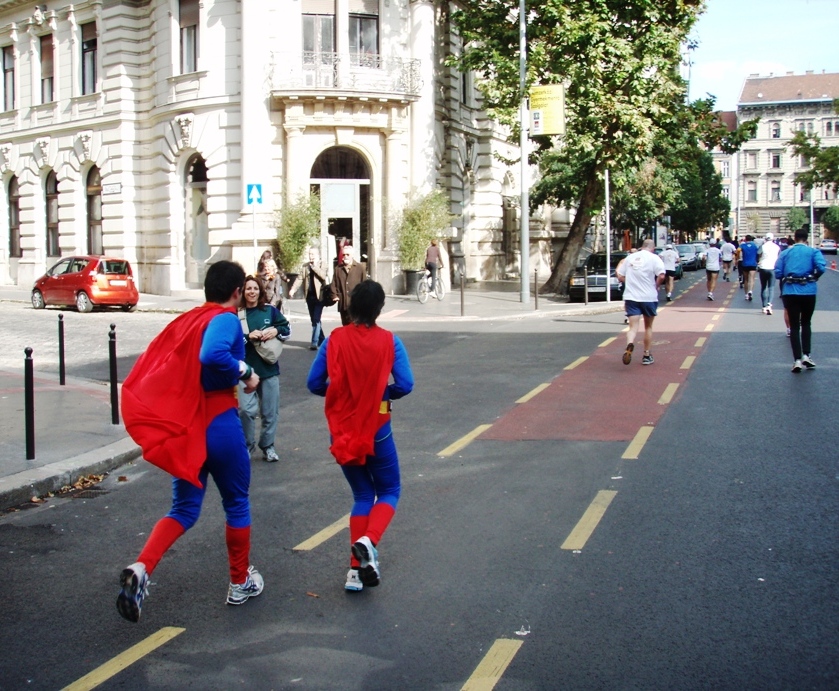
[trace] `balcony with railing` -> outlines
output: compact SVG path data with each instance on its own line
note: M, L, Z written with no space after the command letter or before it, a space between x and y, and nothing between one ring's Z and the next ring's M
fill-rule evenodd
M296 54L276 54L270 80L270 86L273 97L284 97L305 95L395 99L413 101L418 100L422 82L420 75L420 61L416 59L386 58L379 55L360 53L346 54L305 52Z

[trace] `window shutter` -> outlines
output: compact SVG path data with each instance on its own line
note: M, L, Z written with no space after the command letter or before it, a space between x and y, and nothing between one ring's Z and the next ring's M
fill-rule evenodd
M354 14L379 15L379 4L378 0L349 0L349 13Z
M335 0L302 0L302 14L333 15L335 14Z
M180 0L179 7L179 12L180 28L184 28L199 25L199 0Z

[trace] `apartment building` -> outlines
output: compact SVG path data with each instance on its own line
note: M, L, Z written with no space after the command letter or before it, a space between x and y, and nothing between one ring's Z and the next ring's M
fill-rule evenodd
M789 234L785 219L790 209L797 206L806 212L813 224L810 241L818 243L822 236L820 218L825 208L836 203L836 196L830 188L820 186L808 192L795 182L795 174L809 168L809 161L795 155L786 146L796 131L818 134L824 146L839 146L839 115L834 111L833 102L839 95L839 73L816 73L809 71L803 75L788 74L764 77L754 74L745 80L737 108L738 122L760 118L757 135L744 145L730 164L735 170L737 189L732 199L735 221L733 235L758 234L768 232Z
M469 279L489 280L515 269L513 200L520 194L517 167L501 163L519 156L497 125L485 116L471 76L444 66L444 58L460 49L447 2L415 0L87 0L71 5L0 0L0 48L3 70L3 107L0 113L0 233L0 282L28 286L61 256L76 253L104 253L127 257L134 265L141 291L162 294L201 286L208 262L233 258L252 271L257 257L276 238L275 211L288 199L317 190L322 200L320 252L329 261L340 242L351 241L365 258L370 274L389 291L400 291L402 278L391 220L410 197L439 186L450 196L453 219L446 248Z

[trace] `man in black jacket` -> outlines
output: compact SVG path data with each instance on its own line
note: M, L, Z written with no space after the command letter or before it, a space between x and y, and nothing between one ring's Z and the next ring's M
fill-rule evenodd
M343 325L349 324L352 320L349 314L350 295L354 287L365 279L364 266L355 260L354 250L351 245L344 246L340 264L336 269L330 288L332 292L333 298L337 300L337 305Z

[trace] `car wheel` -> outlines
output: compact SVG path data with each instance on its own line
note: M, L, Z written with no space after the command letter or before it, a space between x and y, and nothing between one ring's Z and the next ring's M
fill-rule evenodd
M137 304L130 304L126 305L122 305L122 311L127 312L135 312L137 308Z
M45 309L45 301L43 296L41 292L37 289L33 291L31 297L31 302L34 309Z
M93 304L88 296L84 291L80 291L76 297L76 306L78 311L83 313L87 313L91 312L93 308Z

